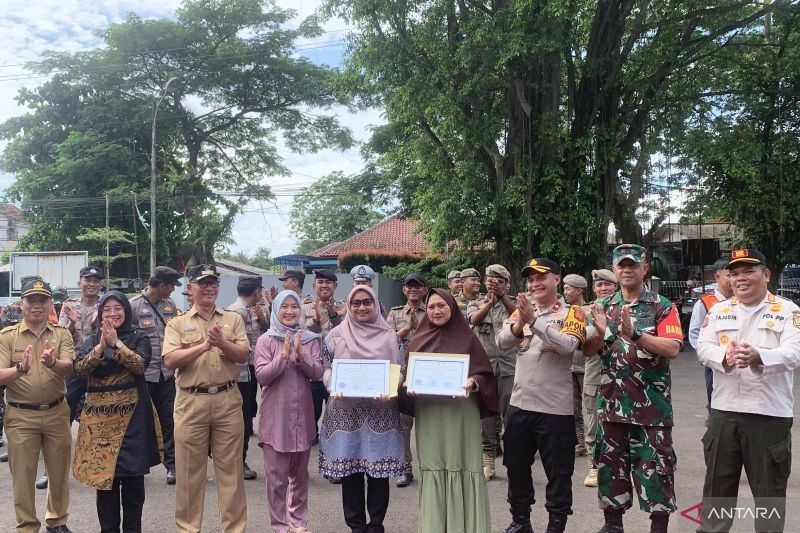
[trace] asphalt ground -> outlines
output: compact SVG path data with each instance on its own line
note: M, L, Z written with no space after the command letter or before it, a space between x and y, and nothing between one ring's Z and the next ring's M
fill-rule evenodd
M687 509L700 501L705 470L700 440L703 434L706 417L703 369L698 363L693 352L683 352L672 366L673 400L676 423L673 434L678 463L676 475L676 490L679 510ZM310 530L316 533L336 533L348 531L342 515L340 486L332 485L318 474L316 448L312 453L310 491ZM157 533L174 531L174 487L165 484L166 471L158 466L146 480L147 497L143 519L143 532ZM594 533L602 526L603 516L597 505L596 490L582 485L588 466L585 458L576 458L573 486L574 513L569 519L567 531L571 533ZM247 463L260 474L257 480L245 482L248 502L248 532L271 532L266 501L261 450L252 439ZM386 531L390 533L416 533L418 508L417 481L407 488L397 488L392 481L390 505L385 521ZM95 505L95 492L72 479L69 527L76 533L99 531ZM488 484L491 506L492 530L499 533L511 521L506 501L507 481L505 470L498 462L498 476ZM15 524L9 471L6 465L0 465L0 532L12 532ZM218 517L216 488L212 465L209 461L203 532L221 532ZM800 532L800 475L794 474L789 481L786 532ZM545 476L537 460L533 472L537 498L533 513L534 531L544 531L547 519L544 503ZM635 505L624 517L626 532L645 533L649 530L649 517ZM676 512L670 521L670 531L694 531L696 525ZM733 531L753 531L752 519L736 520ZM40 490L37 494L37 508L42 521L45 511L46 491ZM750 494L744 473L739 491L742 500ZM798 396L799 383L795 382L795 396ZM797 435L798 429L796 424L792 432Z

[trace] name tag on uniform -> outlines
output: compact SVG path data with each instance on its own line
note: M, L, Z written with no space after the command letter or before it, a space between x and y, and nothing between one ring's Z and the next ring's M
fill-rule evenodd
M194 332L198 330L197 326L191 326L182 330L182 333L189 333Z

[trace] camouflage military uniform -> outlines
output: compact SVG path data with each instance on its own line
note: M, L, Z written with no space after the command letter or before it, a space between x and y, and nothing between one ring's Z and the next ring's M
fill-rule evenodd
M598 468L598 495L601 508L626 510L632 506L632 479L638 494L640 507L644 512L674 512L676 508L674 485L674 470L676 459L672 445L671 428L673 424L670 365L666 358L651 355L617 335L620 328L622 306L626 304L620 291L606 301L600 301L608 319L603 348L600 353L602 364L601 384L598 398L599 424L594 454ZM682 341L683 336L677 311L670 301L644 288L630 308L633 326L641 331L653 335Z

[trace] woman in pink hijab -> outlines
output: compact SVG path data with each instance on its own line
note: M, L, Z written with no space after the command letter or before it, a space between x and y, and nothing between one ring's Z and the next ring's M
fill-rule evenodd
M326 476L342 478L343 509L346 522L353 532L368 533L384 532L383 523L389 500L389 478L403 475L405 468L405 447L401 421L396 399L344 398L331 396L320 428L320 472ZM401 360L398 337L379 312L379 303L373 289L367 286L356 286L347 298L347 310L344 320L329 333L325 340L324 354L326 370L322 380L330 387L331 364L334 359L386 360L394 364L401 364ZM365 475L368 494L365 507ZM365 512L369 510L369 522Z

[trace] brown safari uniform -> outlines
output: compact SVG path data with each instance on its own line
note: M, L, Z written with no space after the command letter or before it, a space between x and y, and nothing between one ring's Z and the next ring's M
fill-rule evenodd
M421 302L421 305L414 311L408 304L392 307L387 317L387 322L393 329L396 332L406 327L411 320L411 313L415 312L418 326L426 315L424 303ZM409 473L413 470L411 466L413 458L411 450L411 431L413 427L414 417L406 414L401 414L401 420L404 428L405 448L405 460L407 463L407 470ZM407 362L407 347L417 328L410 330L406 338L401 339L402 349L402 359Z
M237 365L223 356L219 349L213 348L188 365L176 371L177 392L175 401L174 428L176 475L177 481L175 502L177 531L196 533L201 530L204 502L208 450L211 446L217 487L219 512L222 530L227 533L240 533L246 530L246 499L243 477L242 451L244 428L242 409L242 398L236 383L239 373ZM235 344L248 345L244 323L238 313L216 308L208 322L192 307L187 313L175 317L167 323L162 355L204 343L208 330L219 320L226 338Z
M43 365L40 361L46 339L54 350L54 357L60 360L74 360L72 336L66 328L49 324L38 338L23 321L19 324L5 328L0 333L0 368L10 368L23 361L24 351L28 345L33 345L33 355L29 372L7 385L6 396L8 407L5 421L8 440L9 465L12 473L13 498L18 532L39 533L41 525L35 507L35 485L39 455L42 453L49 478L46 519L46 527L55 527L67 524L69 500L68 478L70 463L71 441L69 409L65 400L66 389L65 380Z

